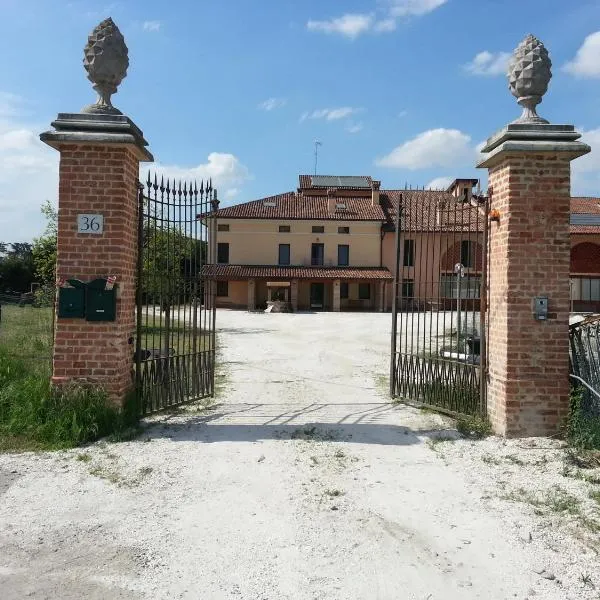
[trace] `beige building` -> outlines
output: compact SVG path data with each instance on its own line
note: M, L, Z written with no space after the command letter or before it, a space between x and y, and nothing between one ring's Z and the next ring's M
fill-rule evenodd
M217 240L216 257L210 257L217 282L217 306L249 309L265 309L271 302L293 310L366 310L385 311L391 308L393 275L395 268L395 235L396 209L401 201L400 295L404 304L418 309L431 306L451 308L459 294L468 307L477 310L483 263L483 234L485 215L481 199L472 191L478 180L456 179L446 191L414 190L381 190L379 182L367 177L349 177L300 175L297 190L217 210ZM600 206L596 199L573 199L577 214L598 214L599 223L584 226L572 225L574 251L585 257L576 259L572 290L578 307L600 307L600 264L589 255L600 257L600 245ZM463 264L465 277L459 283L455 274L456 263ZM590 218L574 217L587 223Z

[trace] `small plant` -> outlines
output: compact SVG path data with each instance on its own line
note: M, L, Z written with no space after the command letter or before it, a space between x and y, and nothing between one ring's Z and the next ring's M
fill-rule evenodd
M339 497L345 494L344 493L344 492L340 490L336 489L329 489L325 490L324 494L330 497Z
M346 455L343 450L339 449L337 451L336 449L335 455L334 453L335 458L341 459L346 457Z
M599 505L600 505L600 490L596 490L589 493L589 497L593 500Z
M480 416L471 416L465 415L457 418L456 427L459 432L466 437L473 439L482 439L492 434L492 429L491 424L488 419Z
M588 587L595 588L591 576L587 573L582 573L580 576L580 580L584 586Z
M500 464L500 460L493 456L489 454L486 454L482 455L481 459L484 463L489 464L499 465Z
M579 452L600 450L600 417L596 415L586 414L583 404L583 390L579 387L571 389L570 398L570 411L565 426L565 437L569 444Z
M92 459L91 455L88 453L77 454L76 460L82 462L87 463L91 461Z

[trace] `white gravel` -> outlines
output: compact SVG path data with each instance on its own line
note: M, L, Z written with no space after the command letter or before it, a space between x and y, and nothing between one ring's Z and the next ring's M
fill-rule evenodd
M216 406L207 412L190 409L155 419L139 440L65 452L0 456L0 596L3 600L27 598L94 599L132 598L348 600L597 599L600 587L598 533L589 531L600 520L599 506L588 494L600 487L581 478L600 477L600 473L565 465L565 451L552 439L461 441L446 418L407 407L389 405L386 395L390 314L251 314L219 310L220 366L226 378Z

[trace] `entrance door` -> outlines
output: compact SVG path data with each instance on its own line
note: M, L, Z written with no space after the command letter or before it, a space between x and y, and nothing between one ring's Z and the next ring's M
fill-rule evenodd
M318 308L322 309L324 306L324 283L311 283L310 294L310 304L311 308Z

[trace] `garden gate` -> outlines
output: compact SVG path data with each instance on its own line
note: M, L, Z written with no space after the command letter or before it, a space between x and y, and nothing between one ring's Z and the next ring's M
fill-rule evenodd
M404 191L395 207L396 255L393 294L390 375L390 394L394 398L431 406L451 413L486 414L486 326L485 322L488 254L487 250L489 201L487 197L472 194L468 186L460 190L460 196L452 196L446 192Z
M169 407L214 395L215 375L215 300L216 284L205 267L216 254L216 211L218 207L217 194L210 181L200 185L149 176L145 184L139 184L138 281L137 289L136 384L140 414L145 415Z

